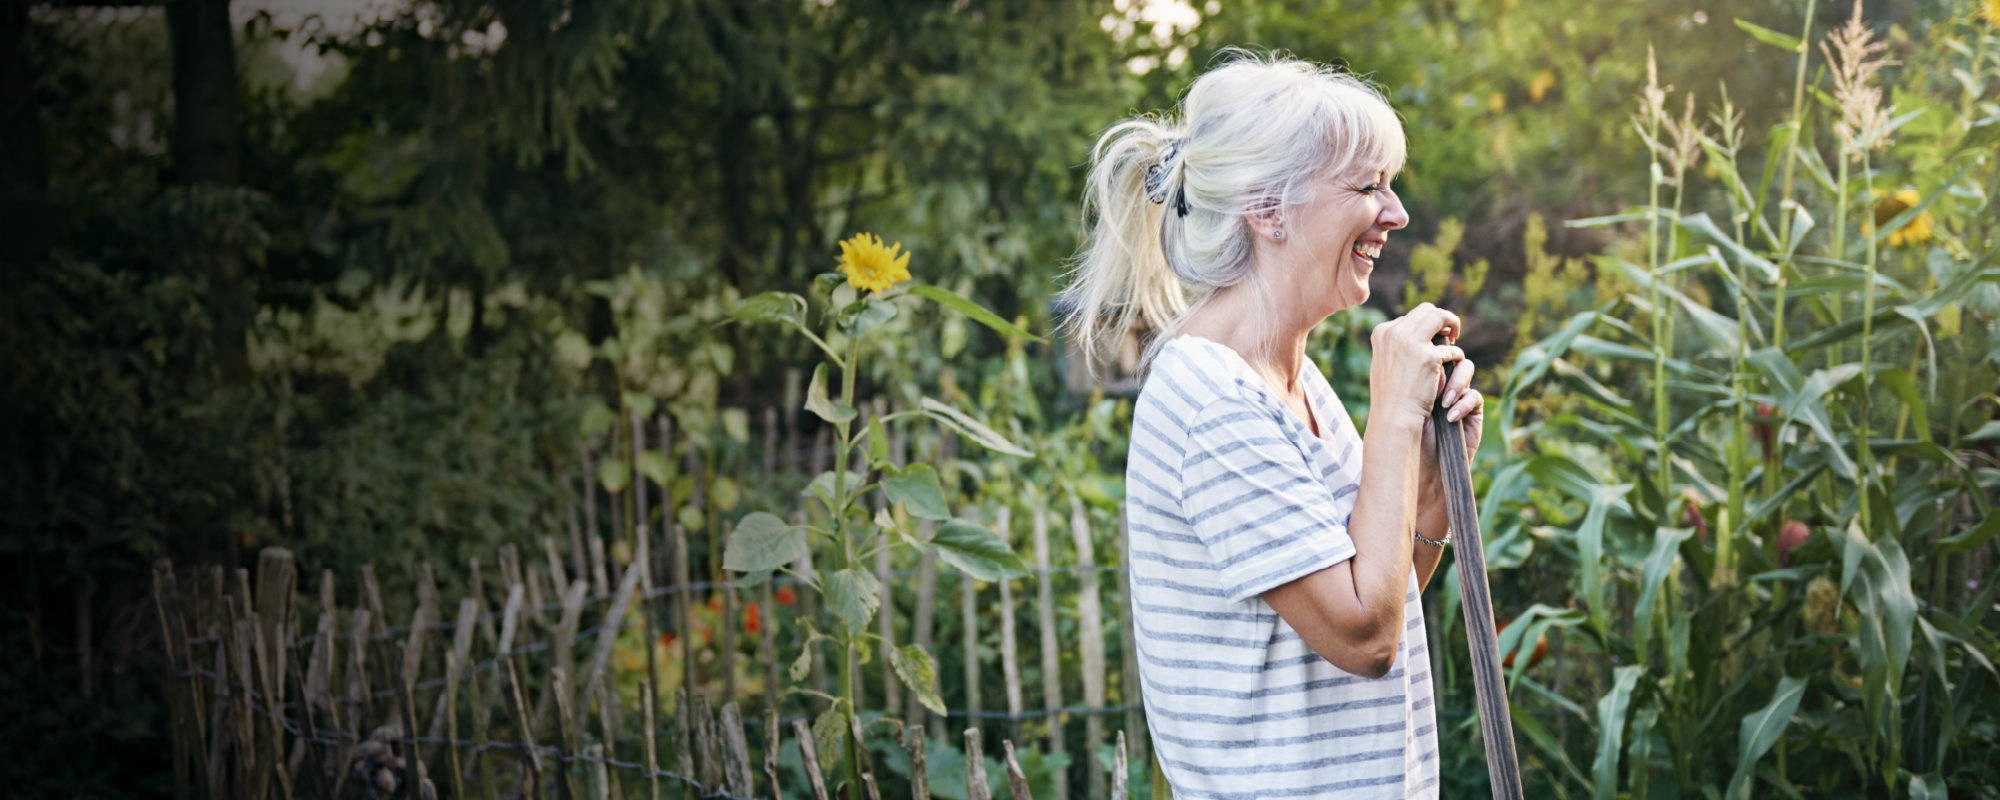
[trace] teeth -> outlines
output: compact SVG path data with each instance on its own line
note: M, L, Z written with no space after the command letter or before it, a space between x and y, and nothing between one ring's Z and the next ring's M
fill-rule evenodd
M1382 249L1380 244L1362 243L1357 243L1354 249L1355 252L1371 260L1379 258Z

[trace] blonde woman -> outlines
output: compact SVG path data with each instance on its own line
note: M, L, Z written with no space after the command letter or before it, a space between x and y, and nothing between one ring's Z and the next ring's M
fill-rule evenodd
M1350 75L1310 63L1238 54L1197 79L1174 116L1131 119L1108 130L1092 154L1090 238L1069 293L1072 332L1091 353L1141 318L1160 333L1148 353L1148 372L1135 409L1127 476L1130 570L1143 695L1156 753L1176 797L1226 800L1264 798L1426 798L1438 796L1438 735L1420 595L1450 538L1427 423L1441 390L1452 420L1466 420L1468 453L1477 447L1484 398L1470 387L1474 367L1454 344L1460 319L1427 303L1373 330L1368 430L1357 432L1326 378L1305 358L1306 337L1326 316L1367 300L1371 270L1388 236L1409 220L1391 185L1405 160L1405 137L1395 112L1375 89Z

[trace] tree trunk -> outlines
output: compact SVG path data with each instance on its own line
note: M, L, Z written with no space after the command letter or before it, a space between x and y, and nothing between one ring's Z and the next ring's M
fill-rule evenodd
M172 145L175 181L183 185L208 184L232 186L240 182L241 152L237 121L236 68L228 0L179 0L165 4L171 39L175 119Z

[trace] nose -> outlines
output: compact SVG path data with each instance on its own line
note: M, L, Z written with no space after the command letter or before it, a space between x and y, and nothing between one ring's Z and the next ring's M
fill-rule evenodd
M1386 192L1388 200L1378 218L1378 222L1387 225L1388 229L1394 230L1406 227L1410 220L1407 212L1397 195L1392 192Z

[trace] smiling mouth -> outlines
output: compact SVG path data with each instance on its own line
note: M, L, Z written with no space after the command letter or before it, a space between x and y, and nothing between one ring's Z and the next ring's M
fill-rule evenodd
M1372 266L1381 253L1382 243L1374 243L1358 242L1351 251L1365 263Z

